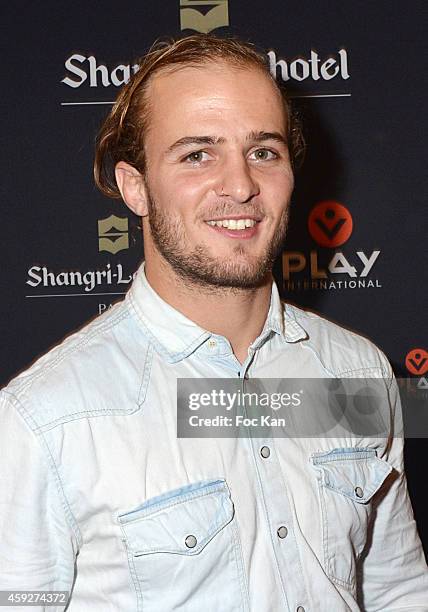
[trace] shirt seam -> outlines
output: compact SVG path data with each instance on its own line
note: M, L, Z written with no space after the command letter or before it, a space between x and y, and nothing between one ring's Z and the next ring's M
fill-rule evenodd
M380 371L382 374L384 379L389 380L390 376L386 368L381 364L373 364L357 367L353 367L342 370L336 371L335 372L332 368L328 367L321 357L316 347L312 342L308 341L301 347L304 348L308 348L313 354L322 367L330 376L334 377L340 377L344 375L362 373L370 371Z
M38 434L46 432L54 429L59 425L83 418L94 418L102 416L128 416L136 413L141 407L145 400L147 390L150 380L151 369L153 358L153 346L149 343L146 350L142 378L137 396L136 405L129 408L104 408L80 411L67 414L41 425L37 425L36 421L31 417L32 422L34 425L34 432ZM9 391L5 389L5 392L11 395Z
M102 324L98 329L98 327L85 336L76 344L71 347L66 348L51 361L48 363L41 366L39 371L32 374L27 381L23 380L20 385L17 386L18 391L24 392L36 382L41 377L42 377L46 370L53 370L70 354L85 346L92 341L94 337L111 329L121 322L121 321L129 316L129 312L125 311L117 314L113 320ZM59 349L62 345L58 345L55 349Z
M181 493L176 496L178 499L167 505L162 505L167 502L168 502L168 498L153 505L153 512L144 513L145 508L137 508L128 512L126 512L117 516L119 523L125 526L134 523L139 522L148 518L152 518L162 512L183 504L211 495L220 493L228 495L228 490L224 480L224 482L213 484L208 484L203 488L208 488L209 490L199 493L197 489L181 494ZM142 516L126 522L120 521L121 517L140 511L144 514ZM146 509L150 511L150 506ZM173 500L175 496L169 499ZM194 496L190 495L195 492Z
M76 540L79 550L83 543L83 538L77 521L72 511L64 490L63 484L54 459L48 444L43 435L36 433L35 423L33 418L18 399L12 393L5 392L9 397L9 402L16 407L17 411L25 423L28 429L36 438L44 449L47 462L52 474L64 513L66 521Z

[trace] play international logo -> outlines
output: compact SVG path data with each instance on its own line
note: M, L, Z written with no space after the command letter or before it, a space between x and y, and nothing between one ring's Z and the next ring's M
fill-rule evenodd
M308 216L307 223L307 229L310 236L317 245L308 252L298 250L294 251L284 251L282 259L283 286L286 291L307 291L381 288L382 284L373 275L373 270L381 252L377 249L368 251L361 248L356 251L350 250L347 244L344 250L338 248L347 243L353 233L354 223L351 213L345 205L335 200L323 200L314 205Z
M311 236L317 244L323 247L332 248L343 245L351 236L353 228L353 222L351 214L344 205L334 201L323 201L314 206L308 218L308 229Z
M208 33L215 29L222 27L226 27L229 25L228 0L180 0L180 24L181 30L193 30L202 33Z
M409 351L405 359L405 364L408 371L412 374L418 376L422 376L428 372L428 353L425 349L421 348L416 348Z
M128 221L127 217L122 218L111 214L109 217L98 220L98 250L108 252L112 254L116 254L121 251L129 248Z

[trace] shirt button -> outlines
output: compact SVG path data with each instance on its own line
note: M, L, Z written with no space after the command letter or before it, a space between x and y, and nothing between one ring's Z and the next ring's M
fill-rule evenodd
M288 533L288 529L284 526L280 526L277 531L277 534L280 539L285 539Z
M364 495L363 489L361 487L357 486L354 490L355 494L358 498L362 498Z
M305 612L305 608L302 606L298 606L296 610L296 612Z
M264 458L268 458L270 455L270 448L266 446L263 446L260 450L260 455Z
M197 540L195 536L193 535L188 535L185 539L185 545L189 548L193 548L196 546L197 542Z
M209 348L214 349L217 345L217 341L212 339L208 341L208 344Z

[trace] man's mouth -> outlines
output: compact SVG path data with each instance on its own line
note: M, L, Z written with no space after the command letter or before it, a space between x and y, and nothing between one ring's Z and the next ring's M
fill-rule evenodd
M206 224L213 228L213 230L229 238L239 238L246 239L253 238L258 232L258 226L262 219L251 217L236 217L234 218L225 218L213 219L205 221Z
M254 219L248 218L243 219L228 219L212 220L206 221L207 224L213 226L222 227L234 230L242 230L246 228L250 228L255 226L258 221Z

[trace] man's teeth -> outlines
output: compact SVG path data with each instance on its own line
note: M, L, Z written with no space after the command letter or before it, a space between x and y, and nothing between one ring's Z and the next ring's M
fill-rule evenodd
M207 225L222 227L234 230L238 229L239 230L255 226L256 221L252 219L241 219L237 220L231 219L223 219L225 220L213 221L207 221Z

